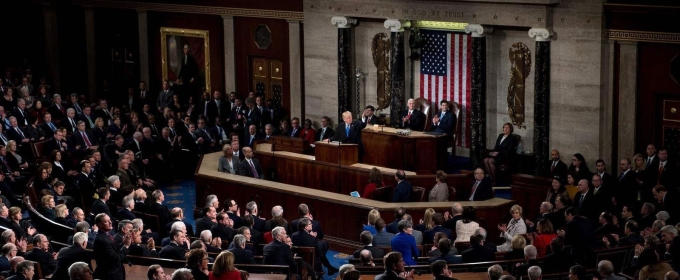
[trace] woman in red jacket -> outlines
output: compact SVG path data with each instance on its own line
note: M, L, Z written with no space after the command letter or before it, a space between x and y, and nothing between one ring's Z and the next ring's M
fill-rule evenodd
M531 244L535 246L537 250L537 257L545 257L547 248L549 246L553 239L557 237L552 224L548 219L543 219L538 221L536 228L536 233L528 234L528 237L531 242Z

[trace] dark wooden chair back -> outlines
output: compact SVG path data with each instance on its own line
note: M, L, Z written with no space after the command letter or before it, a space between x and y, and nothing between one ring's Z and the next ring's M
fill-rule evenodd
M376 188L376 189L373 194L373 200L381 201L386 202L391 202L393 197L393 194L394 186L383 186L385 187Z
M460 242L456 242L454 245L458 251L460 253L461 253L466 250L470 248L471 246L470 242L468 241L462 241Z
M428 99L422 98L416 98L415 101L415 108L421 111L425 116L425 120L423 125L424 125L422 129L425 131L428 131L430 127L431 122L432 110L431 103Z
M425 197L426 189L422 187L414 186L411 195L411 201L414 202L423 202Z
M297 255L301 257L303 261L310 265L313 270L315 266L315 247L308 247L294 246L293 251L297 253ZM302 279L308 279L309 276L313 276L316 275L313 271L309 271L309 270L306 266L302 266Z
M451 201L456 201L457 190L452 186L448 186L449 190L449 196L448 200Z
M32 143L31 146L32 153L37 163L37 164L41 164L42 162L49 161L49 156L51 155L44 155L43 152L44 147L45 143L49 140L42 140L44 141L40 141Z

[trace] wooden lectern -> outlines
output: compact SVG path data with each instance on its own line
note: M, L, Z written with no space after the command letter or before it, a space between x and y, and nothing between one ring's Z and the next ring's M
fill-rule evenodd
M305 154L310 154L312 149L307 140L300 138L296 137L278 136L272 136L274 147L273 147L274 151L284 151Z
M347 165L352 165L358 163L358 144L340 144L337 142L332 142L328 143L319 141L315 143L315 160L334 164Z

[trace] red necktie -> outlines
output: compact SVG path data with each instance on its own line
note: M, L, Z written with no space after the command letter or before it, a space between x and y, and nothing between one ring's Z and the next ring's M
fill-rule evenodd
M408 114L407 118L408 117L409 120L411 116L411 111L409 111Z
M82 135L84 140L87 147L92 146L90 142L85 133L86 132L81 132Z

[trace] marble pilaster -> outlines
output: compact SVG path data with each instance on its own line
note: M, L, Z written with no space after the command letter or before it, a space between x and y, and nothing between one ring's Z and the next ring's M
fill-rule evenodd
M342 113L346 111L351 111L352 107L350 102L354 78L354 71L351 66L352 58L352 25L356 24L356 19L341 17L333 17L330 22L337 27L338 37L337 36L338 56L338 74L337 78L338 86L338 122L342 121Z
M301 54L301 21L297 20L288 20L289 32L289 54L290 100L290 112L291 116L298 116L304 119L303 111L304 95L302 91L302 72L301 63L302 59Z
M635 154L635 147L636 123L635 114L629 112L636 112L637 73L638 49L638 42L619 41L619 88L618 140L618 144L617 159L619 160L626 157Z
M140 76L141 80L146 82L148 85L150 82L149 60L148 31L147 18L147 14L146 10L137 10L138 16L138 22L139 44L139 58Z
M484 156L484 152L486 148L486 33L492 32L491 28L482 26L477 24L470 24L465 27L465 32L472 35L471 94L471 114L470 118L471 126L470 130L471 136L470 156L473 167L481 166Z
M94 27L95 22L94 18L95 14L93 7L85 7L84 11L85 13L85 26L86 48L87 67L88 91L89 96L91 100L96 100L96 87L97 83L96 68L96 50L95 25Z
M405 84L405 72L404 27L408 27L408 22L404 22L394 19L387 19L384 24L385 28L389 28L391 32L390 71L391 81L390 96L391 94L390 115L390 125L397 128L399 121L399 117L401 114L401 110L404 106Z
M550 126L550 40L551 34L549 30L542 28L533 28L529 30L529 37L535 37L536 41L535 53L534 100L534 135L533 148L535 159L535 167L534 174L537 175L541 174L541 168L549 161L550 147Z
M225 71L224 75L225 79L225 84L224 93L228 94L231 92L236 92L236 66L235 68L236 60L235 62L234 20L233 16L227 15L222 15L223 22L224 52L225 58L224 65Z

